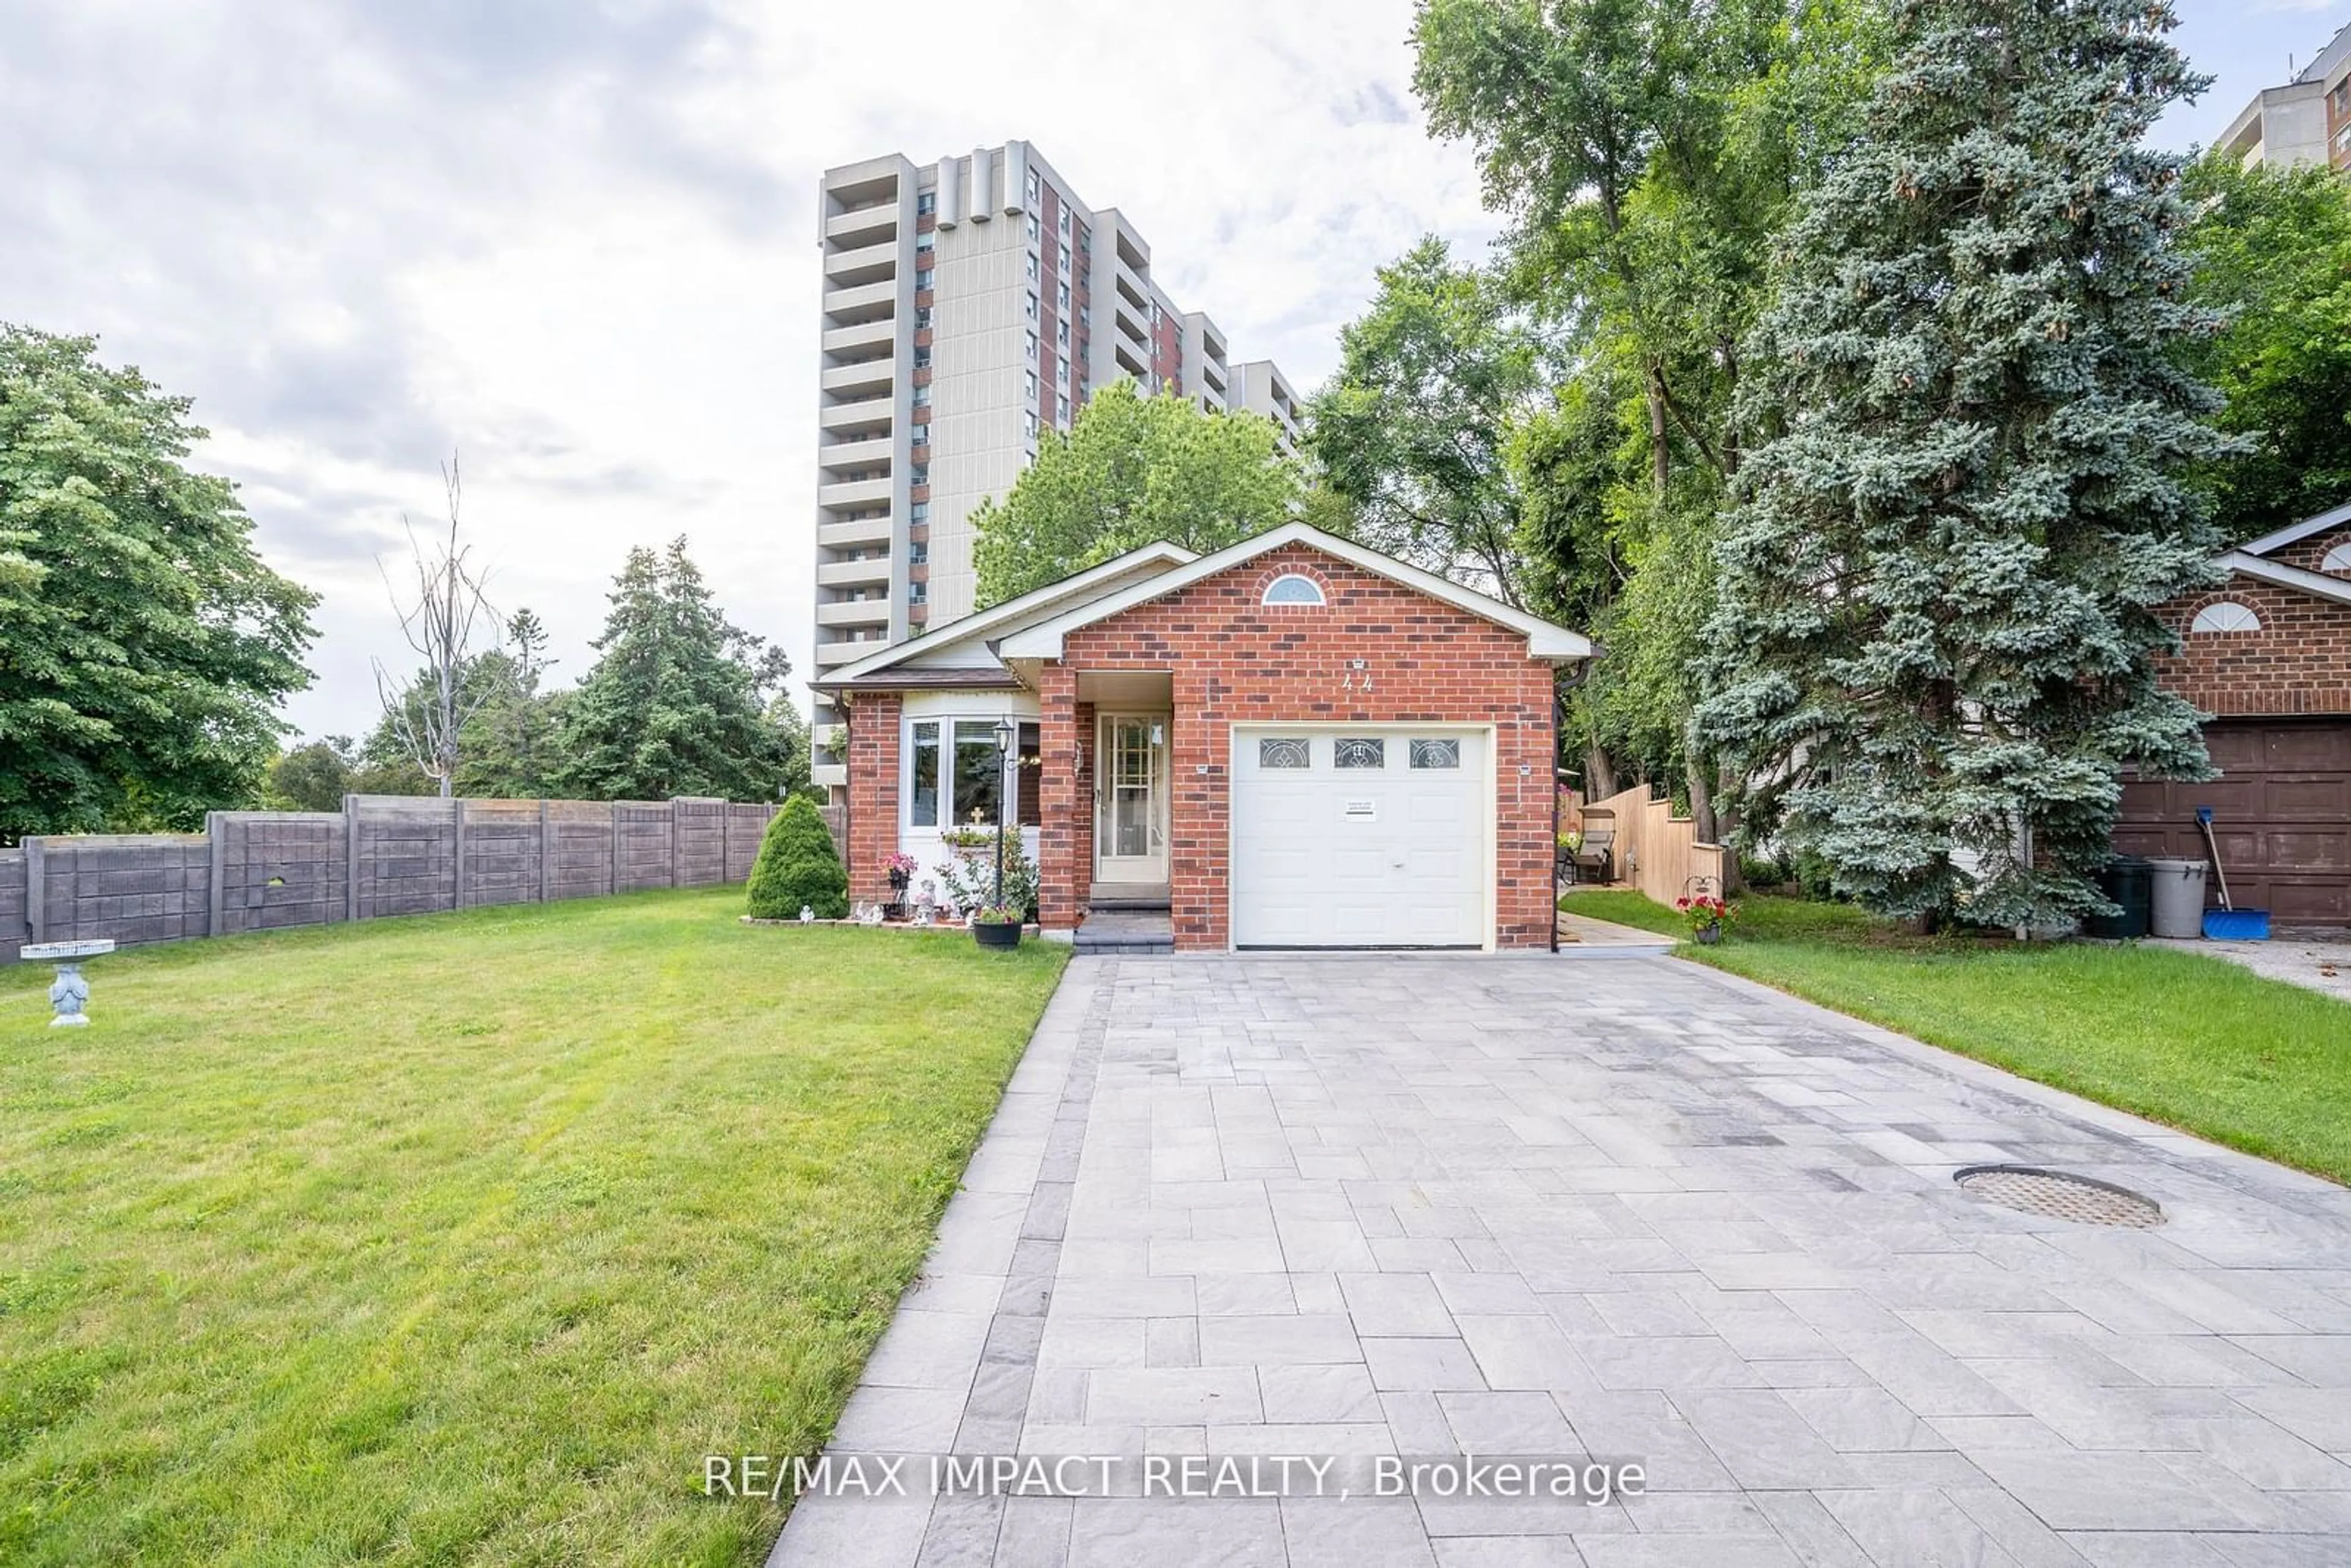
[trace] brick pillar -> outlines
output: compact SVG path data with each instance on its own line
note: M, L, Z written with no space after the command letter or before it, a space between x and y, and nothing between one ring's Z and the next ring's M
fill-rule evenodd
M851 897L853 901L887 902L893 897L888 880L888 857L899 850L902 700L897 693L852 694L848 701L850 737L846 763L848 777L848 842L845 857Z
M1097 734L1095 704L1080 702L1073 705L1076 763L1073 773L1077 810L1073 822L1072 896L1081 910L1090 904L1097 810L1094 789Z
M1044 928L1068 930L1077 925L1084 896L1079 854L1081 828L1090 822L1091 800L1079 774L1081 742L1074 672L1057 663L1048 663L1040 670L1038 687L1040 744L1040 920Z

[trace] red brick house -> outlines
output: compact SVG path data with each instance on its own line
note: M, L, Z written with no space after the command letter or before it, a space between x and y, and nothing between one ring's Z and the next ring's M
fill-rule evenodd
M2216 562L2229 576L2224 585L2168 607L2186 649L2160 664L2165 683L2210 716L2205 737L2220 778L2196 784L2126 781L2116 845L2126 853L2201 859L2206 854L2194 811L2210 806L2223 869L2237 904L2268 909L2282 925L2351 925L2351 504L2253 539Z
M907 852L925 869L945 859L942 831L1008 810L1040 872L1040 915L1048 932L1073 931L1095 910L1165 910L1175 948L1198 950L1259 947L1541 947L1553 942L1555 672L1593 653L1583 636L1357 544L1293 523L1203 558L1165 544L1139 550L837 670L821 683L849 715L846 844L852 897L886 899L888 857ZM1007 770L996 747L998 725L1014 739L1017 763Z

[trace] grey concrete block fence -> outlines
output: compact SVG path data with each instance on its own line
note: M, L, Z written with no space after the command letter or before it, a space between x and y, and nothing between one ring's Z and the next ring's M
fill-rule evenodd
M210 813L203 834L32 837L0 854L0 963L15 962L24 944L110 938L121 946L515 903L540 902L657 888L717 885L747 880L774 806L701 798L611 802L350 796L338 813L233 811Z

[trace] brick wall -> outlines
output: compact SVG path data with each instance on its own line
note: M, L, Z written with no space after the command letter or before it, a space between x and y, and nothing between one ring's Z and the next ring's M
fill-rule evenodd
M887 859L898 850L901 716L904 704L896 693L852 693L848 699L850 735L846 761L848 783L848 845L845 860L852 901L888 901L892 896L887 873Z
M1178 948L1219 950L1228 945L1228 728L1236 721L1492 724L1499 806L1495 863L1498 944L1505 947L1547 946L1552 930L1551 804L1553 773L1553 672L1528 658L1524 637L1309 548L1290 545L1067 637L1061 663L1043 672L1045 924L1065 926L1074 921L1076 899L1055 889L1079 890L1091 858L1092 792L1062 759L1075 747L1092 753L1091 713L1079 716L1073 671L1170 671L1175 688L1172 732L1171 914ZM1299 570L1323 584L1323 606L1264 606L1259 601L1269 580Z
M2167 605L2166 619L2184 634L2199 610L2225 600L2251 607L2262 623L2260 632L2188 634L2184 654L2158 659L2162 682L2207 712L2221 717L2351 714L2351 606L2239 576L2220 589ZM2351 538L2351 525L2289 546L2272 559L2314 571L2328 549Z

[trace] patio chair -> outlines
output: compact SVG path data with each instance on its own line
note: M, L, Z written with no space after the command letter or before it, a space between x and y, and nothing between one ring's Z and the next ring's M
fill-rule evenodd
M1606 883L1612 880L1613 848L1615 832L1613 811L1586 809L1583 813L1581 842L1572 857L1577 882Z

